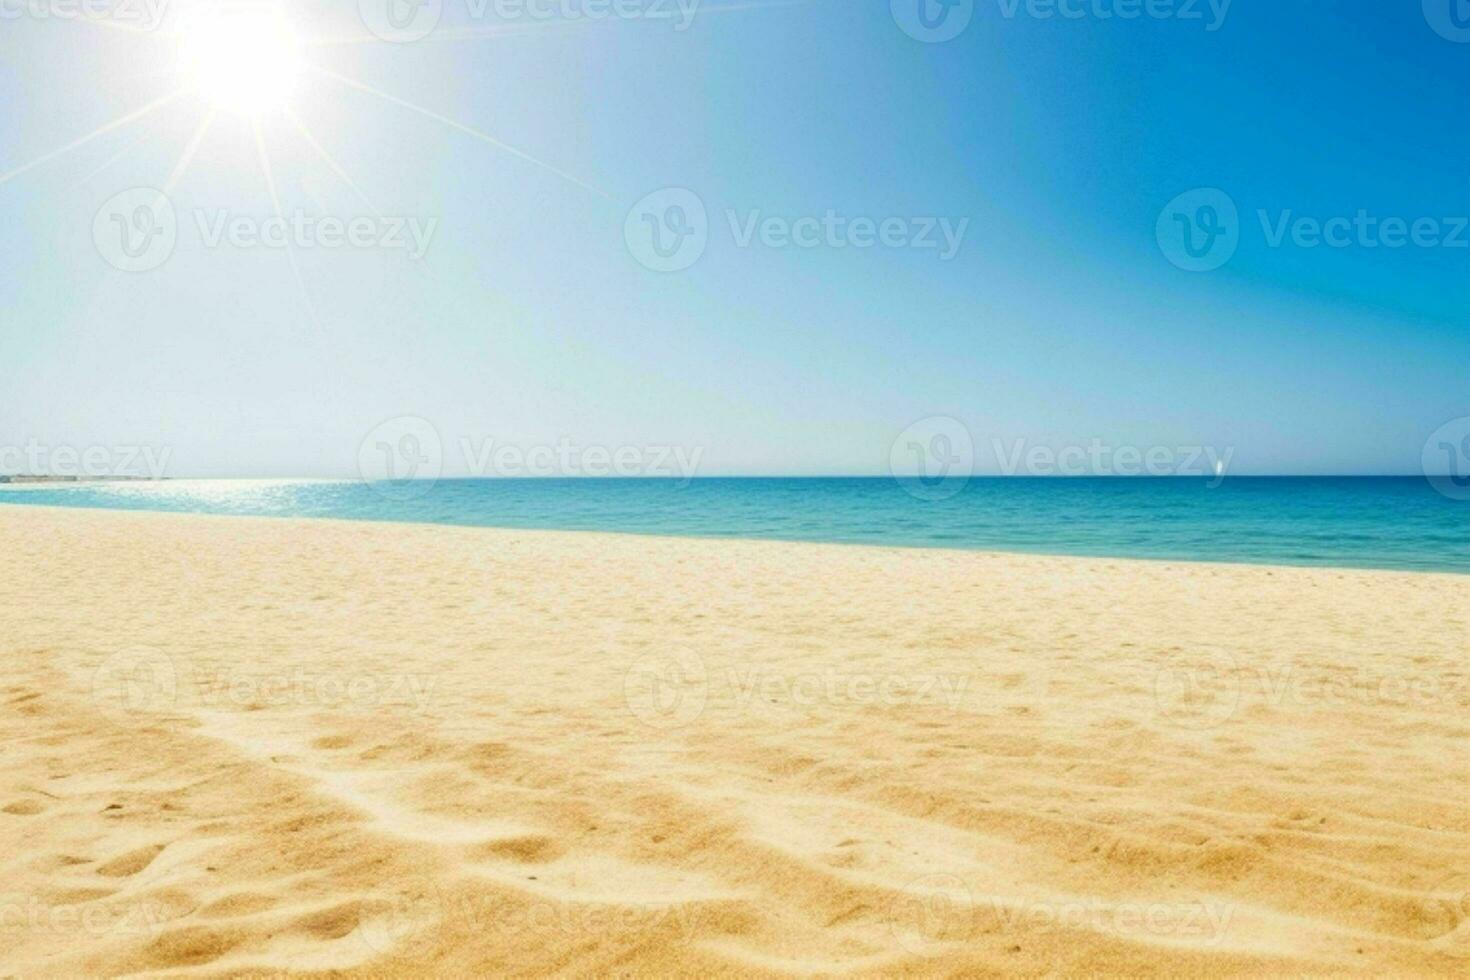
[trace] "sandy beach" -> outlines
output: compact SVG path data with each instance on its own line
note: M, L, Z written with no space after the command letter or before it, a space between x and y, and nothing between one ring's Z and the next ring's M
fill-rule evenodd
M337 970L350 974L917 974L1466 975L1470 951L1470 576L1057 558L835 546L131 513L0 506L0 869L0 976L150 973L209 975Z

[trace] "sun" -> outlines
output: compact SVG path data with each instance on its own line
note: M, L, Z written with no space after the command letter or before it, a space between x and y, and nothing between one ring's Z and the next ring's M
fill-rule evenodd
M302 65L300 41L280 9L273 5L225 6L210 5L197 11L180 27L180 69L190 88L214 107L252 116L287 107L296 89Z

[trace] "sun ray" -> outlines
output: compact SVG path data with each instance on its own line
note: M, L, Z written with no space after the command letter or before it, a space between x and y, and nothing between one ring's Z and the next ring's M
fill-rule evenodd
M333 172L340 179L346 184L375 217L381 219L383 215L357 183L315 137L298 114L288 107L285 111L286 116L296 127L308 144Z
M607 199L611 199L611 194L536 158L477 129L317 65L308 62L307 66L311 69L349 87L418 113L447 126L471 136L549 172L575 185Z
M150 137L154 135L156 131L152 125L147 125L139 134L101 164L78 181L78 186L87 184L120 160Z
M351 176L313 135L303 119L292 109L287 108L284 112L296 127L306 141L337 177L345 183L372 214L381 221L385 218L380 210ZM436 278L430 266L427 256L423 256L413 264L432 281Z
M276 217L284 224L285 219L275 181L273 170L258 116L251 121L259 161ZM286 254L290 268L300 291L309 317L314 327L321 331L321 324L311 297L297 263L294 246L288 234L286 240Z
M258 118L251 118L251 126L258 158L266 184L268 193L276 216L284 220L273 172L260 123Z
M162 106L180 97L184 93L180 90L164 96L157 100L100 127L92 132L15 169L0 175L0 185L5 183L86 144L103 135L146 116Z
M153 80L165 78L176 79L180 77L182 73L176 65L168 65L161 67L151 68L144 70L122 73L117 73L112 76L116 81L132 81Z
M205 112L200 124L163 187L164 195L171 193L177 183L182 177L191 163L216 116L217 110L209 107Z

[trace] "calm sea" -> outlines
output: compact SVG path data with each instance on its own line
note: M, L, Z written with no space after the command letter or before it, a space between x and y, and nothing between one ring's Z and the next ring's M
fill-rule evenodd
M684 536L749 538L1144 558L1470 572L1470 504L1442 497L1423 478L1228 478L1220 486L1196 479L974 479L956 496L935 502L917 499L891 479L712 479L676 480L444 480L434 484L283 481L184 481L71 485L40 488L0 488L0 503L242 515L332 518L534 529L589 530Z

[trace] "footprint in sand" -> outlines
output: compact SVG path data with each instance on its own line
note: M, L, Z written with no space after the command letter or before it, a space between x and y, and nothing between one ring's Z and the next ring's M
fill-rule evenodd
M474 849L477 856L487 859L501 858L521 863L534 864L546 863L558 859L566 850L555 840L549 836L531 834L516 836L487 842Z
M153 845L129 852L104 864L97 869L98 874L108 877L128 877L139 873L149 867L164 849L164 845Z
M50 871L67 870L92 863L94 859L75 855L61 854L40 858L35 863L35 867Z
M117 894L118 889L109 887L68 887L42 886L35 890L34 897L45 904L53 907L85 905L105 900Z
M22 800L7 805L0 809L4 813L16 816L33 816L42 813L44 808L37 802L30 800Z
M354 743L350 736L340 735L330 735L317 738L311 743L313 748L321 750L338 750L351 747Z
M247 935L243 932L218 930L195 926L189 926L169 931L160 936L147 947L144 954L150 968L157 970L204 965L220 958L244 941Z
M291 924L293 929L304 932L321 941L330 941L345 937L359 929L365 917L363 902L353 900L300 916Z

